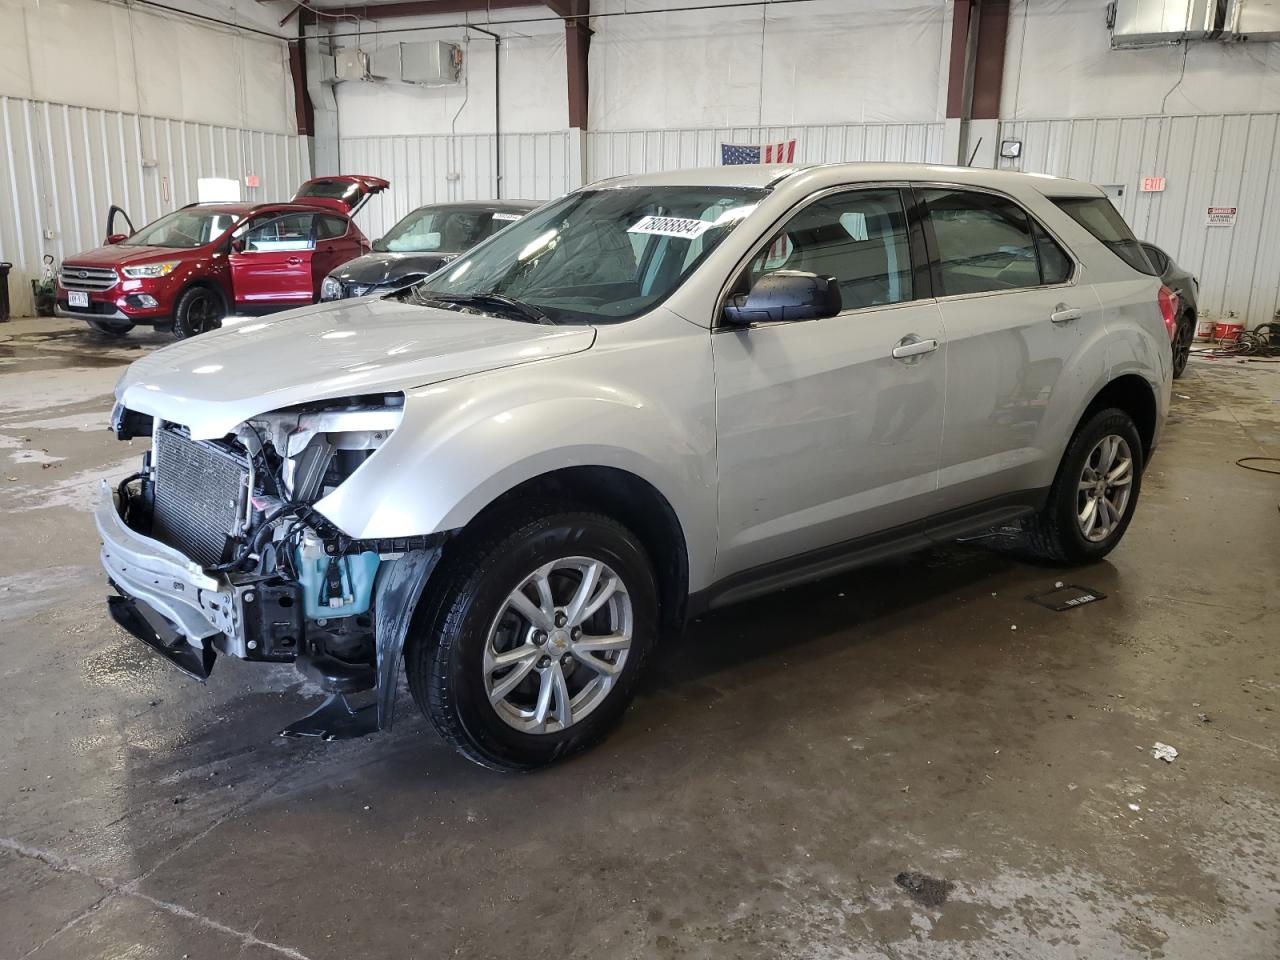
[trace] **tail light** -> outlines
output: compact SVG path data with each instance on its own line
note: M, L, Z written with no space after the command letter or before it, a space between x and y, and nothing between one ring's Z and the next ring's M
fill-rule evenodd
M1166 286L1161 286L1157 296L1159 306L1169 339L1173 340L1176 330L1176 324L1179 301L1178 296Z

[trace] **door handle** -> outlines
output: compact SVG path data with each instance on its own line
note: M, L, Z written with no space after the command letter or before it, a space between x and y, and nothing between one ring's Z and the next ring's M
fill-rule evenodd
M288 264L293 265L298 265L302 263L302 258L298 257L290 257L287 261Z
M892 349L892 357L896 359L907 359L938 350L939 342L935 339L919 339L912 334L902 340Z
M1050 316L1051 323L1062 324L1078 320L1082 317L1083 313L1081 309L1068 307L1065 303L1059 303Z

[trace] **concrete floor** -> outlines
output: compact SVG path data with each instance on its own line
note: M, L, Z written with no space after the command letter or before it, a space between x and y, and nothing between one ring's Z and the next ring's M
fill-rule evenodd
M117 443L104 429L110 389L126 362L166 340L151 334L112 344L57 320L0 324L0 730L0 958L62 958L645 957L979 958L1104 957L1268 958L1280 957L1280 511L1280 480L1233 466L1237 457L1280 452L1280 367L1192 361L1127 539L1109 561L1077 572L1032 566L976 546L954 547L824 582L708 617L666 650L620 731L595 751L540 774L500 777L470 765L441 744L403 694L402 723L387 735L335 745L283 741L272 735L317 699L289 667L254 667L223 657L207 686L191 683L108 622L89 511L97 476L126 474L142 450ZM1027 602L1059 578L1102 590L1108 599L1061 614ZM905 870L953 883L942 906L919 905L893 882ZM1172 765L1150 756L1156 740L1179 749Z

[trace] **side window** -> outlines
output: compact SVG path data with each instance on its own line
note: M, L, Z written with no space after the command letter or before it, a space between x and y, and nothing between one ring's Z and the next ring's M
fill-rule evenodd
M1033 217L1032 224L1040 265L1041 283L1048 285L1068 282L1072 274L1073 264L1069 256Z
M1146 252L1148 258L1157 271L1162 274L1168 269L1169 260L1162 250L1152 244L1142 243L1143 250Z
M935 259L933 263L936 291L941 296L987 292L1038 286L1041 281L1036 245L1028 215L1013 202L994 195L961 190L927 189L919 192L926 206L935 241Z
M749 267L749 282L754 283L761 275L782 269L803 271L838 279L844 310L848 310L913 300L913 277L905 212L899 190L891 189L849 191L815 201L799 212L774 236Z
M313 223L315 217L311 214L288 214L275 217L253 227L243 234L244 248L245 252L281 252L310 250L314 248Z
M317 224L316 229L317 239L337 239L346 235L348 227L348 221L344 218L326 215L316 217Z

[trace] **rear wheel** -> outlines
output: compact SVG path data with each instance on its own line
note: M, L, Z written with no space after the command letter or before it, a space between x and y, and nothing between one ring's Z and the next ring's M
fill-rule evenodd
M119 338L128 334L134 327L133 322L123 321L90 320L88 325L98 333L114 338Z
M1195 331L1196 321L1189 313L1183 313L1179 318L1172 346L1172 373L1175 380L1183 375L1187 365Z
M1127 413L1117 408L1099 410L1080 426L1067 447L1044 510L1026 524L1029 544L1035 554L1060 563L1081 564L1102 559L1117 545L1127 529L1140 492L1143 464L1143 448L1135 423Z
M442 736L471 760L497 770L529 769L553 762L597 742L617 723L633 695L657 633L658 607L654 574L642 547L628 530L603 515L553 508L513 515L462 542L447 560L433 606L425 612L406 652L406 671L415 700Z
M179 298L175 307L172 331L175 339L185 339L219 328L226 313L221 296L216 292L204 287L192 287L185 291Z

